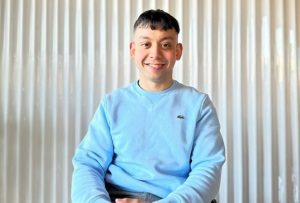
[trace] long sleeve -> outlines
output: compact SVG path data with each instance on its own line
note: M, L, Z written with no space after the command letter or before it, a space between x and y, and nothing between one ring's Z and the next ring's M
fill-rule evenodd
M105 113L104 102L102 102L95 114L91 122L87 133L77 149L73 158L73 164L74 168L72 180L72 189L71 194L73 203L102 202L100 203L110 202L109 196L105 188L104 180L106 171L112 159L113 151L113 146L110 134L110 131L107 118Z
M87 133L75 152L73 160L74 169L72 183L72 199L73 203L88 202L111 202L105 187L105 181L125 191L140 192L149 192L164 199L157 202L166 203L206 203L211 201L217 194L220 182L222 166L225 160L224 144L220 132L220 126L215 109L208 96L192 88L174 82L171 88L155 94L148 92L143 92L136 83L107 95L102 101L91 122Z
M225 161L225 152L223 140L221 136L219 123L216 112L208 96L204 99L196 126L195 135L195 140L191 158L191 170L186 181L173 192L168 195L167 197L157 202L162 203L210 203L212 199L214 199L218 192L220 183L222 166Z

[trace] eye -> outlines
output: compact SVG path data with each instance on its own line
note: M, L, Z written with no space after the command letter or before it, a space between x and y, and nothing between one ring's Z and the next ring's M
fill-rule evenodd
M144 42L140 44L143 48L148 48L152 45L148 42Z
M163 43L162 44L162 48L167 49L171 48L172 47L171 43L167 42Z

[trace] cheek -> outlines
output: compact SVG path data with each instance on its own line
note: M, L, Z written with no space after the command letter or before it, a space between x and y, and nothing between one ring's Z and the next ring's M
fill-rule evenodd
M176 59L176 53L174 52L168 52L170 53L166 53L164 57L170 61L175 61Z
M136 52L135 57L135 61L138 63L142 63L142 62L144 59L145 58L144 55L140 54L142 53Z

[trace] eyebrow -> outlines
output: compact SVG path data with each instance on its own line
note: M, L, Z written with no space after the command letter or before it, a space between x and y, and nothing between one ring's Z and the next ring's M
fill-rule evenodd
M160 40L160 41L169 40L176 40L172 37L165 37ZM142 39L152 39L150 37L144 36L140 36L137 38Z

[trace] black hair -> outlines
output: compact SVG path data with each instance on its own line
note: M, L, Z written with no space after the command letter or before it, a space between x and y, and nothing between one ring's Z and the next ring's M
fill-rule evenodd
M134 32L137 28L141 27L142 28L150 27L153 31L154 30L158 29L166 31L170 29L175 29L178 35L180 31L179 23L172 15L162 10L158 9L156 10L148 10L142 13L138 18L134 24Z

